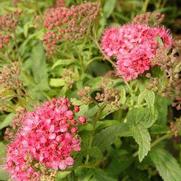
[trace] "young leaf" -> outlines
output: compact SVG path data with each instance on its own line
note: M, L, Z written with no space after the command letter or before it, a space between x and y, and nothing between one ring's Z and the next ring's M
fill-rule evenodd
M103 11L106 18L108 18L110 16L114 9L117 1L115 0L106 0L105 3L104 8L103 6Z
M31 56L32 64L32 70L34 79L36 84L38 85L39 89L44 90L45 90L49 89L48 82L48 72L45 58L45 54L42 43L37 43L39 44L35 45L32 51L32 58Z
M165 150L160 148L156 148L152 149L149 155L154 164L160 175L163 179L165 181L180 181L181 179L181 168L179 164L178 164L176 159L169 153Z
M50 80L50 86L55 87L61 87L65 85L65 81L63 79L57 78L53 78L51 79Z
M148 131L143 125L139 124L135 125L131 125L133 126L131 127L130 128L132 135L136 142L139 146L138 153L139 161L141 162L148 153L150 151L151 145L150 146L151 139L150 135Z
M0 123L0 129L2 129L9 125L12 121L12 120L15 115L14 113L11 113L7 115L5 119L1 122Z

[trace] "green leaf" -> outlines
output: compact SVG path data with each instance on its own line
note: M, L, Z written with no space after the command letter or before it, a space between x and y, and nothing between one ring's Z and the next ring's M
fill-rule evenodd
M58 60L54 63L54 64L51 69L53 69L57 67L58 66L65 66L66 64L66 66L71 64L76 61L72 59L60 59Z
M51 78L50 80L50 84L49 82L50 86L55 87L61 87L65 85L65 81L63 79L57 78Z
M72 171L58 171L57 175L55 180L58 181L63 179L68 176L71 172Z
M106 0L105 4L103 8L103 12L106 18L108 18L110 16L114 9L116 5L116 2L118 1L114 0Z
M139 146L138 153L139 161L141 162L148 153L150 150L151 146L150 141L151 143L151 138L149 133L147 129L142 125L140 124L136 124L138 125L132 125L132 127L130 127L130 128L132 135L136 142Z
M37 84L39 89L42 90L47 90L49 89L48 82L48 73L46 61L45 54L42 43L39 43L35 45L32 51L32 58L31 56L32 64L32 70L35 83Z
M9 113L11 114L7 115L5 119L1 122L0 123L0 129L2 129L8 126L9 124L10 126L10 122L11 124L13 117L14 119L15 114L13 113Z
M181 179L181 168L177 161L170 153L163 149L157 147L152 149L149 155L154 164L160 175L163 179L165 181L180 181Z
M94 172L94 176L91 180L90 178L90 181L115 181L117 180L111 177L104 171L100 169L95 169Z
M0 180L5 181L7 181L9 176L8 173L4 170L6 169L1 168L1 165L4 165L4 163L6 152L6 145L5 147L4 143L0 142Z
M100 115L101 119L102 119L109 115L110 114L120 109L119 108L119 107L115 105L110 104L106 104L106 105L102 111L101 113L101 117Z
M153 107L155 102L155 95L153 91L148 90L144 90L138 97L138 104L140 104L144 101L142 100L145 100L149 107Z
M130 132L128 126L124 123L122 123L118 125L117 124L106 128L104 129L100 132L95 135L94 141L94 145L98 147L103 151L107 149L110 145L114 143L115 139L118 137L130 136Z
M154 115L148 107L143 108L145 107L140 107L138 108L134 108L129 111L127 115L127 121L129 125L140 124L144 125L145 128L149 128L150 127L155 123L156 119L156 115L154 112Z

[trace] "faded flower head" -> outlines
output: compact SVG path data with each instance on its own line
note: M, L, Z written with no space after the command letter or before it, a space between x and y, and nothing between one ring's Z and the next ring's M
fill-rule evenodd
M141 24L151 25L156 26L160 24L161 24L164 19L165 16L163 16L165 15L158 12L145 12L147 13L140 14L134 17L132 21L132 23Z
M18 21L18 19L21 13L20 11L15 11L15 12L0 16L0 30L5 31L14 31L15 27L16 28Z
M3 87L7 89L11 89L16 90L22 88L22 83L19 78L20 74L20 64L17 62L13 62L13 63L6 65L0 70L0 83Z
M0 49L4 48L6 44L7 45L9 43L10 39L11 35L10 37L10 32L14 31L17 25L19 16L20 16L20 12L19 11L15 11L15 12L4 15L1 15L0 18Z
M97 3L91 3L87 2L89 3L84 3L76 6L72 6L69 8L67 8L63 6L56 6L55 8L51 8L46 11L45 14L44 22L44 26L47 30L47 32L44 37L44 43L48 53L51 54L53 53L55 49L57 44L65 40L76 40L81 38L87 31L89 27L95 19L97 17L99 10L99 4Z
M65 1L66 0L56 0L55 5L57 7L65 7L66 6Z
M157 48L160 46L160 41L162 42L163 46L169 48L172 44L172 39L168 31L163 27L150 27L146 25L140 24L128 24L121 27L113 28L108 28L105 32L102 38L101 46L106 55L110 57L114 55L117 59L117 74L123 77L127 81L137 78L141 74L150 69L151 65L151 59L155 56Z
M10 40L10 36L8 35L4 35L0 33L0 49L4 48L9 42Z
M26 164L24 160L27 154L31 156L32 160L44 165L47 169L64 170L74 164L74 160L72 156L73 152L80 152L80 139L77 133L79 124L83 124L87 121L84 116L79 117L77 121L74 118L74 114L79 111L77 108L73 110L71 108L72 106L68 99L64 98L60 98L59 99L55 99L46 102L42 105L37 108L34 112L28 112L24 117L21 130L18 133L18 135L14 142L10 144L8 149L7 160L7 168L12 175L12 177L17 178L17 180L23 180L22 175L28 174L24 168ZM18 161L13 157L17 157ZM28 169L32 168L28 166ZM18 174L20 170L21 174ZM22 149L19 151L20 147Z

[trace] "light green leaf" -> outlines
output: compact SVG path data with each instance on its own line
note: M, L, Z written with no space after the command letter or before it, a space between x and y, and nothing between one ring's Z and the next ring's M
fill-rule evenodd
M156 114L153 114L149 108L145 107L146 108L142 107L138 107L140 108L134 108L129 111L127 115L127 121L129 125L140 124L144 125L145 128L149 128L155 123L156 119Z
M5 119L1 122L0 123L0 129L2 129L8 126L9 124L10 126L10 122L11 124L13 117L14 119L15 114L13 113L9 113L11 114L7 115Z
M108 18L110 16L114 9L116 5L116 2L118 1L114 0L106 0L105 3L104 7L103 8L103 12L105 17Z
M49 89L48 82L48 73L46 61L45 54L42 43L37 43L39 44L35 45L32 51L32 58L31 56L32 64L32 70L35 83L37 84L39 89L44 90L45 90Z
M71 172L72 171L59 171L56 177L56 181L58 181L63 179L68 176Z
M147 104L149 107L153 107L155 102L155 95L153 91L148 90L144 90L138 97L138 104L140 104L145 100Z
M51 78L50 80L50 84L49 82L50 86L55 87L61 87L65 85L65 80L58 78Z
M76 61L72 59L60 59L58 60L54 63L54 64L51 69L53 69L57 67L58 66L63 66L72 64L72 63Z
M177 161L170 153L163 149L157 147L152 149L149 155L154 164L160 175L163 179L165 181L180 181L181 179L181 168Z
M150 150L151 146L150 141L151 143L151 138L149 133L147 129L142 125L140 124L136 124L138 125L134 125L131 127L130 128L132 135L138 145L139 145L138 152L139 161L141 162L148 153Z
M4 165L5 156L6 152L6 147L4 143L0 142L0 180L5 181L7 181L9 176L7 172L6 173L5 169L2 168L1 165Z

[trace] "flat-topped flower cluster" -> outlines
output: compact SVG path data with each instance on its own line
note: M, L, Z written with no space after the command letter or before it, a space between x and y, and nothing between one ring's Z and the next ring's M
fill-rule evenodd
M138 76L151 68L151 61L156 54L156 50L160 47L158 46L163 46L167 48L171 47L172 43L172 38L167 30L163 27L150 27L144 24L137 24L129 24L119 27L113 27L106 29L102 38L101 46L106 55L110 57L114 56L117 60L116 65L117 63L117 74L123 77L124 80L128 81L137 78Z
M79 111L79 107L74 105L74 110L71 110L72 105L68 99L64 98L58 98L44 103L43 105L39 107L33 112L28 112L24 115L24 119L22 121L22 126L19 130L15 139L8 147L7 154L7 169L11 174L13 179L18 180L28 181L32 178L39 181L40 173L33 168L33 165L29 165L27 157L31 157L31 159L42 164L46 167L52 169L59 170L64 170L74 164L74 160L72 156L73 152L80 152L80 139L77 133L79 124L83 124L86 122L86 118L83 116L78 117L78 121L74 119L75 113Z

